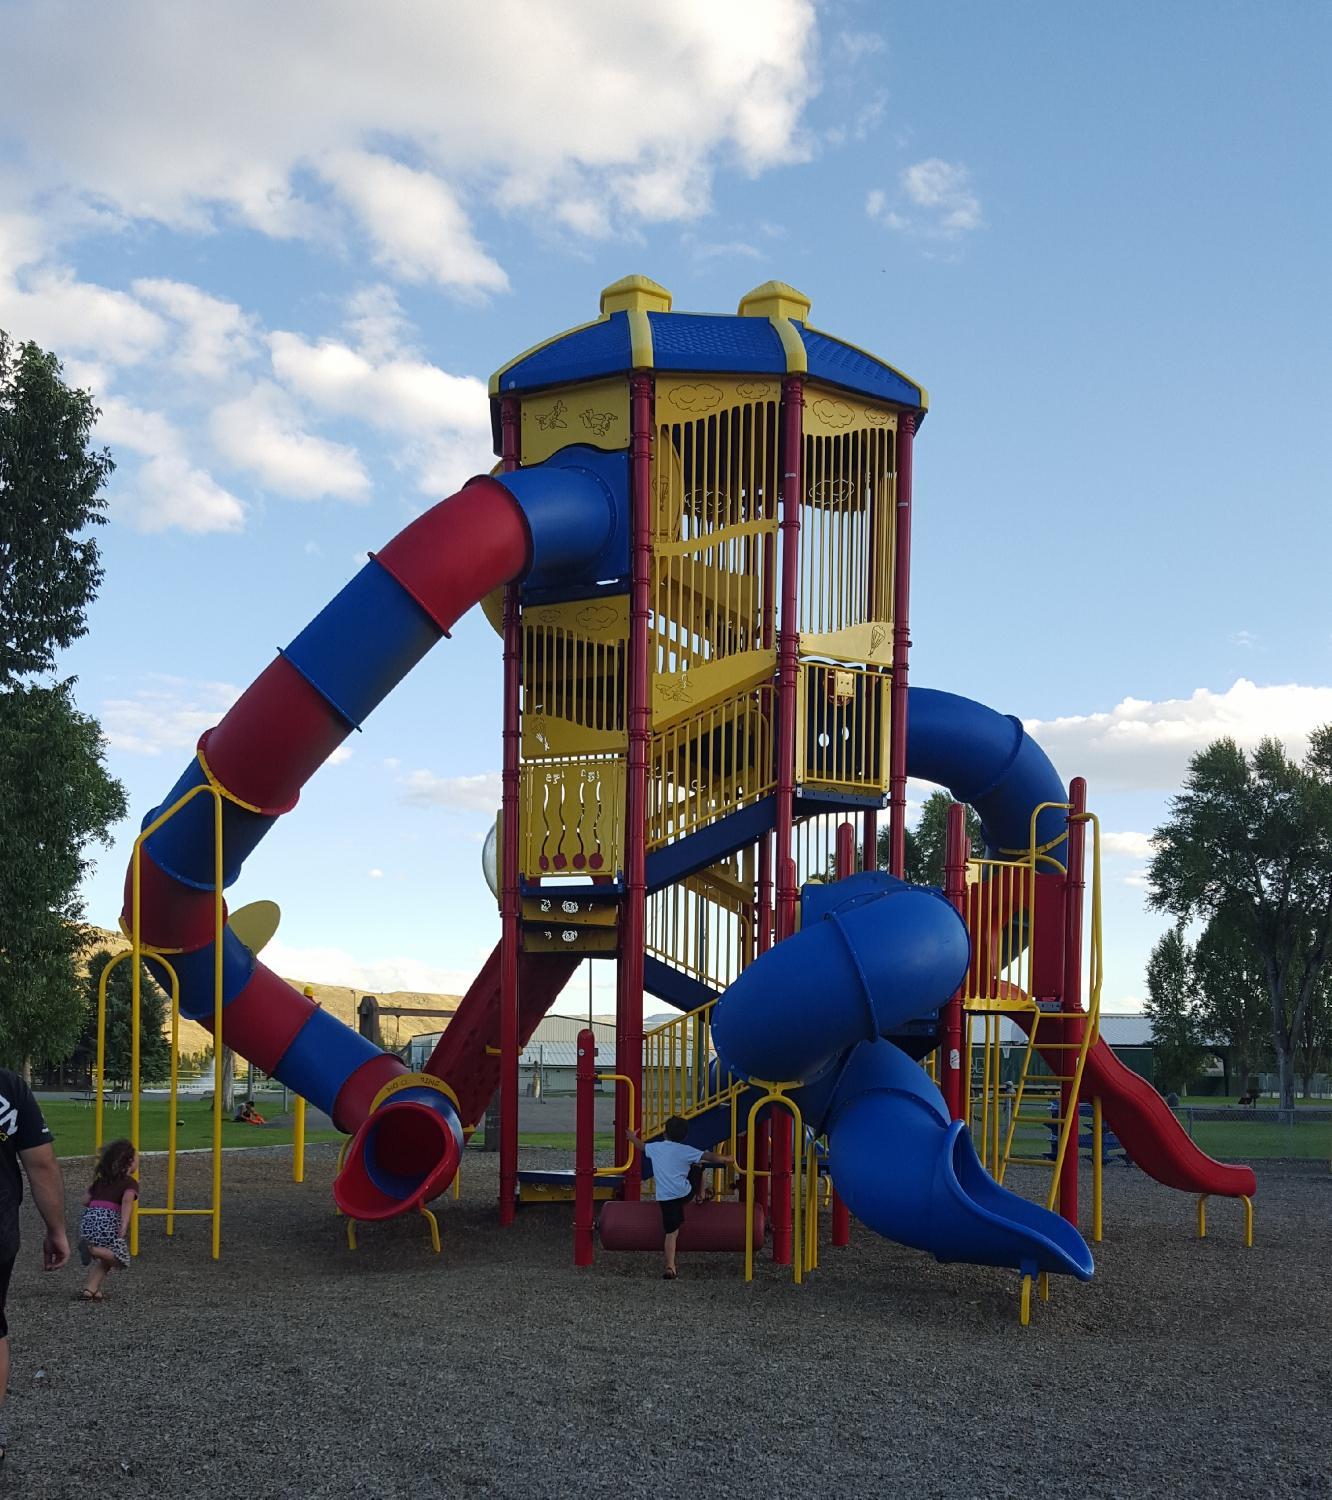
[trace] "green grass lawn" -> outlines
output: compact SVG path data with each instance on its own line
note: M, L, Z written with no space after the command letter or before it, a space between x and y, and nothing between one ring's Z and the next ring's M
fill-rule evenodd
M58 1153L63 1157L90 1155L94 1148L94 1109L78 1100L41 1100L43 1113L55 1136ZM177 1111L177 1146L180 1150L211 1147L212 1141L212 1105L196 1099L179 1100ZM257 1147L291 1144L293 1132L289 1123L257 1127L224 1120L222 1130L223 1146ZM166 1150L168 1129L168 1100L148 1099L141 1104L140 1147L146 1151ZM114 1109L108 1102L104 1114L104 1140L130 1134L130 1111L127 1104ZM341 1139L341 1132L307 1130L307 1142ZM269 1114L266 1099L256 1101L261 1113Z
M94 1109L76 1100L42 1099L41 1104L46 1119L56 1138L57 1149L62 1158L89 1155L93 1152ZM187 1098L178 1103L177 1149L181 1150L212 1147L212 1103ZM223 1120L223 1147L260 1147L289 1145L293 1139L290 1123L276 1123L258 1127ZM147 1152L167 1149L168 1108L166 1099L146 1099L141 1105L140 1146ZM520 1145L556 1148L573 1152L576 1140L572 1132L519 1132ZM104 1114L104 1140L130 1135L130 1113L127 1104L114 1109L108 1102ZM306 1135L307 1143L344 1139L341 1131L310 1129ZM261 1096L256 1101L259 1111L271 1119L280 1112L280 1098L267 1099ZM594 1144L598 1151L610 1149L614 1142L611 1133L597 1133Z

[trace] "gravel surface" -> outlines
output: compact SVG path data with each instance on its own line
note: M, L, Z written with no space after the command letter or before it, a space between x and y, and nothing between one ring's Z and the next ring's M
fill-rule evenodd
M995 1496L1332 1496L1332 1270L1332 1178L1325 1169L1258 1165L1257 1245L1246 1252L1236 1205L1213 1202L1207 1241L1193 1239L1193 1201L1128 1171L1107 1172L1107 1231L1092 1284L1059 1283L1028 1329L1018 1327L1015 1275L937 1263L856 1229L849 1249L831 1250L802 1289L766 1260L748 1288L733 1257L683 1257L680 1281L663 1283L655 1256L601 1255L591 1271L574 1270L569 1209L526 1208L507 1232L494 1223L495 1157L469 1153L461 1203L444 1203L445 1254L435 1259L419 1221L364 1227L358 1253L348 1253L328 1192L335 1152L313 1147L307 1184L291 1185L283 1152L228 1156L224 1258L211 1264L204 1221L184 1221L173 1242L145 1223L142 1255L101 1306L74 1305L75 1271L43 1276L31 1211L9 1304L14 1356L0 1492L35 1499L121 1492L170 1496L633 1496L651 1494ZM202 1192L207 1162L193 1157L182 1168L182 1199ZM71 1215L87 1169L70 1163Z

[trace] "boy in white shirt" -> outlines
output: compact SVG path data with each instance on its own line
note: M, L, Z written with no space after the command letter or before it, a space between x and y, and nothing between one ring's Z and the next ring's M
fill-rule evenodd
M698 1192L701 1181L700 1165L735 1166L734 1158L714 1152L701 1150L686 1144L688 1125L684 1117L672 1116L664 1124L665 1139L646 1143L631 1128L626 1133L631 1142L645 1153L652 1165L656 1196L661 1212L664 1236L663 1244L665 1263L663 1279L677 1280L676 1251L679 1231L684 1221L686 1207Z

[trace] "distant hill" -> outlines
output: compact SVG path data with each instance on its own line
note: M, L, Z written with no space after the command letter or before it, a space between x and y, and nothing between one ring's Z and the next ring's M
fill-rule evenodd
M357 1008L363 996L371 993L386 1007L456 1010L462 997L411 991L378 991L312 982L294 976L282 975L287 981L300 991L309 983L315 1000L326 1010L353 1029L357 1029ZM391 1050L403 1046L414 1036L444 1030L448 1018L408 1015L401 1017L384 1016L381 1020L382 1043ZM198 1054L211 1045L211 1036L199 1024L181 1019L179 1050L183 1054ZM103 947L115 952L129 948L129 942L119 933L93 927L92 948Z

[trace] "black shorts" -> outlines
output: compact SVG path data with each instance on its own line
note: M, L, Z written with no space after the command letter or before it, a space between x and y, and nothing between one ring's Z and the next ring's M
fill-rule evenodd
M0 1261L0 1340L8 1336L8 1328L5 1311L7 1293L16 1257L10 1257Z
M686 1206L692 1201L692 1193L676 1199L659 1201L664 1234L669 1234L680 1229L684 1222Z

